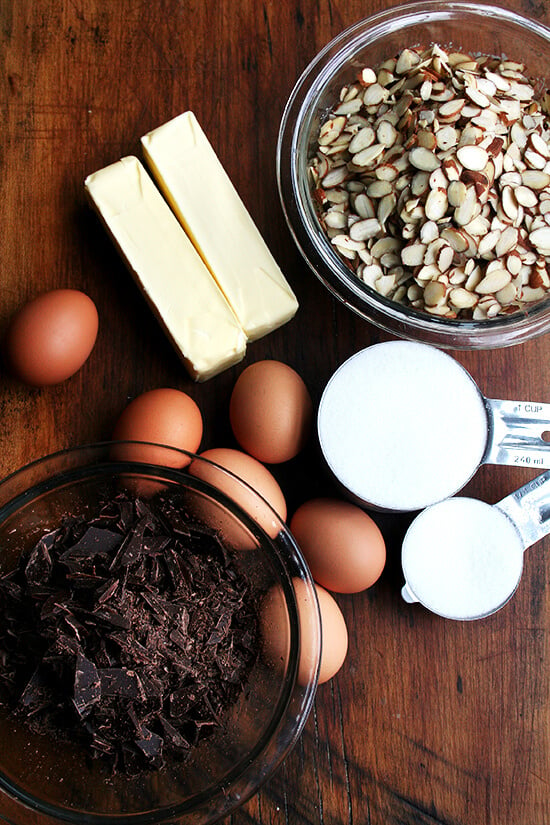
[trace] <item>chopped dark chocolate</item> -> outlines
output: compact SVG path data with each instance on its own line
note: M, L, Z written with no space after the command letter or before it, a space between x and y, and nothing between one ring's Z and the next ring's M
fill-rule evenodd
M0 578L0 704L21 716L34 730L82 742L93 756L105 760L110 770L128 772L161 768L168 759L186 759L193 745L220 725L224 713L242 691L258 649L256 603L252 589L215 532L193 523L174 495L163 494L150 501L120 495L105 504L93 518L67 517L58 529L45 535L22 557L17 569Z

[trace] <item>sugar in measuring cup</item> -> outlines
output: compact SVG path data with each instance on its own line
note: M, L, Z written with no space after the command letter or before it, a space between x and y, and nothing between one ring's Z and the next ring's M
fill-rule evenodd
M482 463L523 465L539 470L550 467L550 404L486 399L464 367L448 354L432 346L410 341L390 341L367 347L351 357L338 368L327 384L320 400L317 425L320 447L330 470L348 495L361 505L387 511L402 512L420 510L456 494L471 478Z
M473 498L455 497L437 503L424 510L413 519L405 535L402 548L402 566L406 583L401 591L406 602L419 602L434 613L449 619L472 620L487 617L505 605L517 589L523 571L524 551L550 532L550 471L546 471L495 505L491 505Z

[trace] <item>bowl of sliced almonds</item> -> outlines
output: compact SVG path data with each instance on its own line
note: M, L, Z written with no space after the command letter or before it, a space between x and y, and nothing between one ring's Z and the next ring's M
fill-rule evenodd
M499 6L429 0L385 10L345 30L322 50L301 75L284 110L277 150L277 173L281 201L291 233L312 270L333 295L365 319L398 336L456 349L495 348L519 343L550 330L550 93L550 29Z

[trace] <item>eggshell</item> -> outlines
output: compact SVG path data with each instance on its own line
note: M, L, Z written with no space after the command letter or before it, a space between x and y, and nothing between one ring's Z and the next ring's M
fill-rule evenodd
M4 346L7 363L14 375L26 384L39 387L61 383L77 372L84 364L93 350L98 334L98 314L94 302L83 292L72 289L56 289L39 295L19 309L12 318L5 337Z
M382 533L371 517L359 507L348 501L328 498L316 498L306 502L297 509L290 522L290 529L305 557L315 581L330 590L343 593L359 592L373 585L382 573L386 559L386 549Z
M320 586L316 584L316 590L321 617L322 639L322 650L319 677L319 683L323 683L334 677L344 663L348 649L348 632L345 620L340 608L332 595Z
M319 684L329 680L338 672L346 658L348 647L348 632L344 617L336 601L325 589L317 585L315 587L319 607L321 636L321 655L319 667ZM277 585L271 588L263 599L260 610L260 624L263 655L269 665L283 669L287 668L290 652L290 626L288 612L281 587ZM295 578L293 581L299 618L300 636L300 656L297 681L302 685L309 684L316 670L319 654L319 643L317 613L310 590L302 580Z
M116 423L113 433L113 440L149 442L161 444L191 453L196 453L200 445L203 432L203 422L200 410L196 402L184 392L171 388L158 388L146 392L133 399L123 411ZM126 445L117 447L116 458L174 467L183 467L189 464L191 458L184 454L174 452L157 447L144 445Z
M265 532L273 538L279 533L281 528L280 521L285 521L287 513L286 501L279 485L269 470L254 458L240 451L229 448L212 448L201 453L201 457L224 468L247 484L241 485L227 473L220 473L216 466L212 467L206 463L193 462L190 467L190 472L221 490L257 521ZM279 519L273 514L272 507Z
M311 398L303 379L289 366L276 360L264 360L252 364L243 371L234 386L230 401L229 415L233 433L240 446L249 454L266 463L279 463L292 459L304 447L311 430L313 410Z

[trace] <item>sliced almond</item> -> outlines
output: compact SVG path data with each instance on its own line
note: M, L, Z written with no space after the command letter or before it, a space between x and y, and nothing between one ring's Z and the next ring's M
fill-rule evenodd
M520 296L521 300L527 303L533 303L542 299L546 296L547 292L543 287L539 287L534 289L528 286L526 286L521 289Z
M471 86L465 87L465 92L468 97L472 102L481 107L484 108L489 106L491 102L489 97L477 88Z
M410 185L411 193L415 196L420 197L428 191L429 187L430 172L417 171L412 178Z
M393 146L396 142L398 137L398 133L394 126L387 120L382 120L377 128L376 135L377 141L384 146L389 147Z
M360 193L355 197L354 204L355 211L359 217L363 219L374 218L376 213L374 205L370 197L365 193Z
M441 189L446 190L449 182L445 174L444 170L440 167L439 167L430 173L429 180L429 185L431 189Z
M426 250L423 261L423 265L430 265L434 264L438 265L438 270L441 272L437 259L440 251L445 245L445 240L441 238L437 238L426 245Z
M338 116L343 115L345 116L351 114L359 112L363 104L361 99L357 98L353 98L345 100L334 110L334 114Z
M502 289L510 283L511 279L511 275L509 271L505 269L500 268L493 270L482 278L475 288L475 291L479 294L493 294Z
M459 309L471 309L476 305L479 299L476 294L462 287L457 287L450 290L449 295L449 303L453 306Z
M521 205L528 208L532 208L536 206L538 202L538 197L532 189L522 184L514 188L514 194L517 202Z
M367 186L366 193L370 198L374 198L376 199L381 198L393 192L393 188L391 182L382 180L374 180Z
M377 264L372 264L368 265L365 265L361 270L360 276L363 281L373 288L375 288L376 281L384 275L383 269Z
M505 186L502 190L501 194L502 204L502 209L512 222L515 221L518 215L518 204L516 199L514 190L509 186Z
M333 118L326 121L322 125L319 133L318 142L321 146L332 143L342 132L346 124L346 119L344 115L339 117Z
M511 250L516 247L519 239L518 230L514 227L509 227L502 231L495 247L496 256L500 259Z
M481 258L494 250L502 234L501 230L496 229L487 233L484 237L480 238L478 246L478 253Z
M531 148L541 156L544 158L549 159L550 157L550 147L547 141L542 138L537 132L531 132L529 136L528 142Z
M446 244L441 247L437 256L437 265L441 272L447 272L451 268L454 258L454 251L451 246Z
M550 185L550 174L544 171L531 169L527 169L521 172L521 176L522 184L527 187L536 191L544 189Z
M439 281L435 280L431 280L426 285L423 296L426 307L433 307L442 305L445 301L447 291L445 285Z
M457 120L467 102L463 99L457 98L442 104L439 108L438 115L441 120Z
M417 169L424 171L431 172L438 168L441 164L439 159L432 151L420 146L410 150L409 155L409 163Z
M428 264L423 266L416 272L414 277L416 282L425 286L428 281L435 280L439 278L441 274L437 264L433 263L434 264Z
M427 245L439 238L439 229L438 224L434 221L428 220L421 226L419 236L421 242Z
M469 243L467 237L464 232L461 231L452 227L450 227L442 230L440 234L442 238L444 238L454 251L458 253L463 253L468 249Z
M414 50L405 48L401 52L396 63L395 68L396 74L401 75L407 73L421 62L421 56Z
M399 175L399 169L394 165L390 163L385 163L380 165L376 167L375 174L377 179L381 180L390 181L394 181Z
M447 195L449 204L454 207L459 207L464 201L466 197L466 186L464 182L459 180L451 181L448 187Z
M394 193L390 193L380 199L377 213L377 217L381 225L384 226L384 225L394 212L396 204L396 197Z
M349 235L352 240L357 241L363 241L375 237L381 230L381 223L375 218L368 218L366 219L357 221L349 228Z
M521 256L516 249L512 249L508 254L505 259L506 267L513 277L519 274L521 270L522 264Z
M361 70L358 76L359 84L366 86L371 85L376 82L377 78L376 72L370 67L366 67Z
M375 287L376 291L385 296L390 296L397 286L395 276L390 273L386 273L376 280Z
M469 223L474 217L476 212L477 196L473 186L468 186L464 198L458 207L455 208L454 213L454 219L457 224L463 226Z
M437 147L437 141L436 136L433 132L426 129L422 129L417 132L416 136L416 140L417 146L427 149L431 152L435 151Z
M446 213L448 206L448 201L446 189L432 189L430 192L426 201L424 209L426 218L431 221L439 221Z
M374 106L379 104L386 100L389 95L389 91L377 82L375 82L365 88L363 95L363 102L366 107Z
M547 162L547 158L532 149L526 148L523 154L523 160L528 167L532 169L540 170L544 170Z
M517 295L517 290L515 285L511 282L495 293L495 297L500 305L503 306L510 304L516 299Z
M426 245L421 243L406 245L401 251L401 259L404 266L412 267L413 268L419 266L423 263L424 255L426 251Z
M372 144L353 155L353 164L358 167L366 167L370 166L384 153L385 149L384 145L380 144Z
M371 250L372 255L376 258L380 258L385 254L392 252L396 252L400 250L402 245L399 239L388 236L379 239L372 245Z
M529 235L529 240L539 251L544 249L544 254L550 254L550 226L544 226L531 232Z
M325 216L325 222L326 226L335 229L341 230L347 227L347 218L343 211L338 210L327 212Z
M444 151L457 145L459 134L458 130L452 126L447 125L438 129L435 133L435 138L438 149Z
M348 171L347 166L343 165L329 170L322 180L322 186L326 189L342 185L341 184L345 181L348 176Z
M464 168L474 171L480 171L484 169L488 162L489 158L487 151L483 147L476 145L466 145L458 148L457 153L457 158Z
M349 152L354 155L372 145L376 138L376 134L374 130L371 126L365 126L356 133L349 143Z

